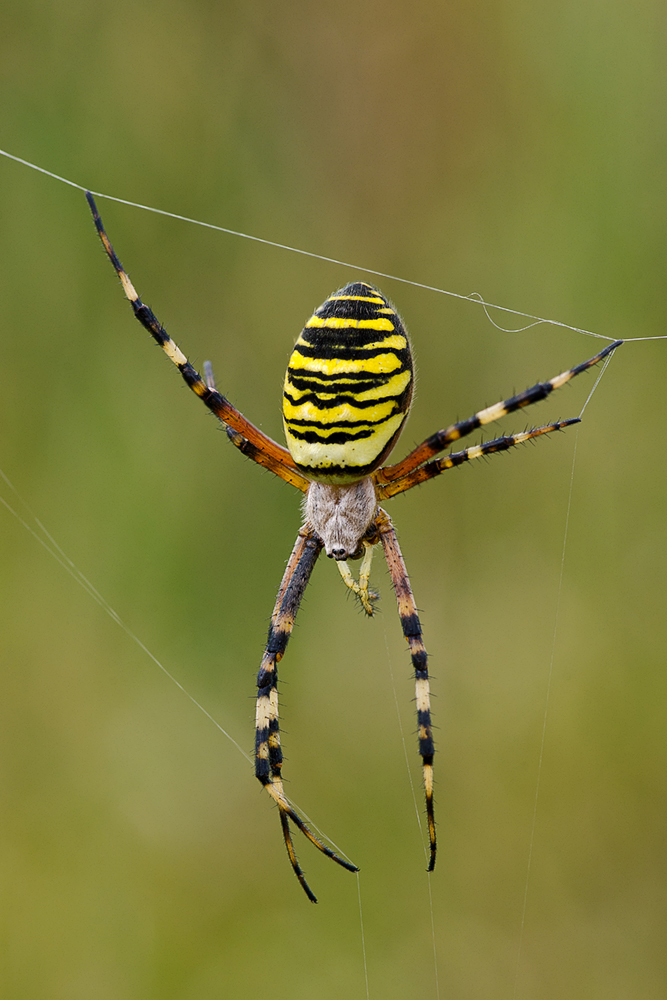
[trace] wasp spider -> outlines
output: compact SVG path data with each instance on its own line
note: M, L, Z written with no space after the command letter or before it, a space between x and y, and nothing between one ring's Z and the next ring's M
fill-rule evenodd
M358 597L365 612L372 616L377 595L368 587L373 547L382 545L396 595L403 633L409 646L415 676L419 753L422 759L430 847L429 872L434 868L437 851L433 801L433 744L427 660L418 613L392 521L379 503L472 459L503 451L523 442L579 422L579 418L551 423L434 458L452 443L491 422L538 401L605 358L622 342L616 341L590 359L565 372L435 433L397 464L381 467L397 441L411 404L414 380L410 347L405 328L391 303L372 285L357 281L332 294L305 324L291 356L284 383L283 406L284 427L289 451L256 429L215 387L211 365L206 363L204 380L188 361L150 309L140 299L109 242L92 196L86 193L97 230L137 318L175 364L187 384L222 422L229 439L242 453L304 493L305 519L284 573L270 623L268 638L257 680L255 774L278 807L285 844L293 870L310 901L317 902L298 861L291 836L290 821L320 851L351 872L359 870L320 841L292 807L283 790L276 667L285 652L304 591L321 550L335 560L345 583ZM362 560L357 581L346 560Z

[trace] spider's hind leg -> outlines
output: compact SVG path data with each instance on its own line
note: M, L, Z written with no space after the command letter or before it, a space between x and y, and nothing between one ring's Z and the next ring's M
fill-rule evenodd
M405 564L391 519L381 507L375 523L381 541L396 595L398 610L403 632L409 646L415 678L415 688L417 712L419 753L422 759L430 851L428 871L433 871L436 858L436 833L433 797L433 769L434 747L430 709L430 692L427 659L420 623Z
M340 857L317 838L292 807L284 793L281 771L283 762L279 728L277 678L277 665L284 655L298 609L313 568L322 548L322 543L307 525L301 529L283 577L271 621L267 643L257 680L255 775L278 806L286 849L295 874L311 902L318 902L308 884L298 861L292 840L289 824L290 820L320 851L348 870L356 872L357 867Z

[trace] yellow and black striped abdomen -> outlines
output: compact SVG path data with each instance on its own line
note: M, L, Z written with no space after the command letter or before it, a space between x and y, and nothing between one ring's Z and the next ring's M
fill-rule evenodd
M307 322L297 342L289 363L284 385L283 414L287 445L298 467L311 479L338 484L354 482L375 470L392 449L408 413L413 390L413 368L408 338L400 318L389 302L372 285L356 282L332 294Z

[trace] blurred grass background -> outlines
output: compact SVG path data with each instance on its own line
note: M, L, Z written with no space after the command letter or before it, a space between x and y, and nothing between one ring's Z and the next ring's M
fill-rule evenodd
M557 319L615 337L663 335L667 245L665 9L659 2L486 0L479 4L337 2L50 2L6 0L0 18L0 146L97 190ZM662 450L667 341L626 345L614 358L580 430L521 957L517 955L575 432L457 472L391 503L422 617L434 676L440 854L431 888L442 998L663 998L665 978L666 473ZM4 997L118 1000L270 996L274 999L365 997L356 880L297 843L320 906L307 904L286 861L277 817L239 754L5 510L1 510L1 980ZM69 555L145 643L246 749L252 748L254 678L276 590L299 523L298 496L236 454L134 321L95 236L82 194L11 162L0 160L1 466ZM371 997L435 997L428 889L392 689L393 672L414 782L420 790L409 666L386 572L376 561L383 614L363 621L326 559L318 566L281 672L289 793L360 867ZM103 221L136 285L195 363L212 358L221 389L270 435L281 438L280 393L285 362L305 318L335 287L364 274L103 201ZM382 280L409 325L420 374L418 397L399 452L441 426L594 354L600 342L552 326L501 334L473 304ZM508 428L577 414L594 382L590 374Z

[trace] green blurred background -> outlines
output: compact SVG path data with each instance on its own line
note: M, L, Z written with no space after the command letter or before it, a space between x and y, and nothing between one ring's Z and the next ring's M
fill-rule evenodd
M0 146L97 190L556 319L617 338L664 335L667 244L665 8L660 1L486 0L479 4L339 2L6 2L0 19ZM433 673L440 855L430 887L442 999L664 998L666 887L665 465L662 442L667 341L628 344L615 356L580 429L521 955L517 960L575 432L458 471L390 503L423 619ZM365 997L356 881L300 841L298 851L321 904L308 905L287 863L276 814L243 757L5 511L1 510L1 990L4 998L76 1000ZM298 495L237 455L133 319L96 237L81 193L0 158L1 467L68 554L148 647L245 749L253 745L254 679L276 590L300 520ZM318 565L282 670L282 710L290 794L359 865L371 998L436 998L428 885L396 711L399 707L421 811L412 680L386 571L378 558L373 575L384 597L376 620L363 619L327 559ZM136 285L195 363L212 358L221 389L269 434L281 439L280 394L285 362L306 316L336 287L365 274L104 201L99 203L110 235ZM420 376L417 400L399 452L450 421L592 355L601 343L555 326L502 334L472 304L383 279L411 331ZM590 374L503 430L577 414L594 382Z

